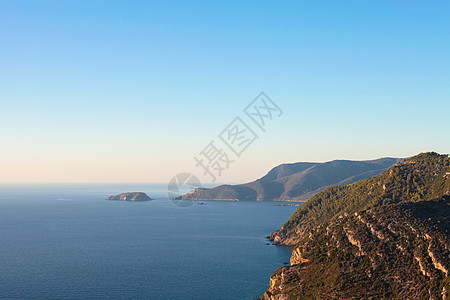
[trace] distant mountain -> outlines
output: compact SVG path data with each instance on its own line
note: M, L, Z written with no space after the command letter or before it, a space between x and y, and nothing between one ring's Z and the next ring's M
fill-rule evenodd
M316 195L300 207L280 229L271 234L269 238L277 244L295 246L291 259L291 266L282 267L271 276L269 289L259 299L340 299L344 298L403 299L450 299L450 157L432 152L420 154L394 166L377 176L359 181L350 185L330 187Z
M303 162L279 165L271 170L263 177L255 181L249 183L237 185L222 185L211 189L203 188L199 188L185 195L180 197L180 199L189 200L221 200L244 201L303 201L307 200L319 192L332 185L340 185L349 184L365 178L371 177L379 174L401 160L396 158L382 158L377 160L363 161L338 160L322 163L317 163Z

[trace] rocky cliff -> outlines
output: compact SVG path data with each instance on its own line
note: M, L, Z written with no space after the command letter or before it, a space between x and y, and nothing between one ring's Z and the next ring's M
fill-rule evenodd
M449 299L450 243L449 237L450 223L450 157L434 153L423 153L396 165L379 175L350 185L329 188L315 196L299 208L289 220L269 237L278 244L295 245L291 259L291 266L282 267L271 276L269 290L259 299L330 299L353 298L394 299Z
M329 299L352 298L395 299L449 299L450 287L450 238L450 197L434 201L426 201L394 204L363 211L332 221L313 230L299 242L291 257L291 266L282 267L271 276L269 290L259 299Z

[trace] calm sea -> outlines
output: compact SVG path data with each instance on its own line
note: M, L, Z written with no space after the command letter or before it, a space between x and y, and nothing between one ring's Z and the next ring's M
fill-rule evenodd
M24 298L79 299L102 298L201 299L255 299L267 289L270 275L290 259L290 251L281 247L266 244L265 236L282 225L297 207L282 207L269 203L235 202L220 202L208 201L206 205L194 205L182 208L174 206L167 198L164 185L72 184L1 184L0 189L0 298ZM138 203L103 200L107 196L127 191L143 191L157 200Z

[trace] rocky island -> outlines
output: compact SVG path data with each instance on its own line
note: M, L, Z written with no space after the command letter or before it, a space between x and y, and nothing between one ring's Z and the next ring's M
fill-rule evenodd
M126 193L122 193L118 195L112 196L107 197L106 200L128 201L135 201L137 202L154 200L151 198L146 194L142 192L128 192Z

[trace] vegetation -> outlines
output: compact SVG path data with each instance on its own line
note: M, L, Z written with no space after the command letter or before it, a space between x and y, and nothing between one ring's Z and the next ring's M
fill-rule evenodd
M368 299L448 299L450 290L450 259L449 221L450 213L450 197L444 197L436 201L425 201L393 204L347 216L328 223L313 230L299 242L291 260L292 266L282 267L271 276L271 286L261 299L268 299L275 295L287 295L292 299L337 299L341 298ZM297 261L300 254L301 262Z
M300 207L284 225L269 237L276 242L288 245L295 245L291 259L291 265L280 268L271 276L270 287L260 299L337 299L341 298L364 299L450 299L450 156L430 152L420 154L395 165L380 175L348 185L331 187L318 194Z
M450 158L446 155L440 155L433 152L423 153L399 163L377 176L359 181L350 185L330 187L316 195L299 208L281 228L270 235L270 239L279 244L293 246L306 234L319 225L345 215L352 214L361 210L407 201L422 201L437 198L442 196L450 191Z

